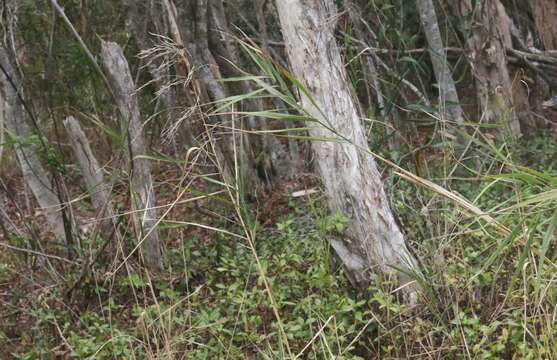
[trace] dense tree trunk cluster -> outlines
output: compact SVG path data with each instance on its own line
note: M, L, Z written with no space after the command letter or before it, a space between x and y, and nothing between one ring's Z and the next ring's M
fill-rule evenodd
M363 1L319 0L241 1L208 0L144 2L128 0L113 6L122 6L125 20L99 32L100 44L87 44L80 35L90 24L85 18L80 29L55 0L51 3L64 22L88 65L102 78L105 94L79 94L90 97L91 109L108 104L116 109L121 146L116 166L127 179L135 237L145 262L152 270L163 267L164 239L158 225L160 217L150 157L154 153L147 136L171 142L176 159L196 149L204 149L213 156L213 182L223 184L250 200L313 166L321 179L329 210L346 218L346 228L329 241L356 287L364 289L376 275L400 270L402 282L410 282L409 273L419 270L391 207L375 157L368 147L381 133L363 121L372 111L385 123L388 148L395 152L414 135L401 126L401 118L412 110L403 103L415 99L432 114L439 132L426 135L451 140L462 147L474 124L499 124L498 138L519 138L535 127L557 86L557 6L552 0L539 0L528 7L534 27L518 23L512 7L500 0L441 2L418 0L414 3L418 17L414 20L421 32L422 49L378 48L395 41L376 26ZM79 113L69 102L62 113L47 106L30 107L28 96L41 97L23 75L35 60L13 52L27 39L6 25L0 50L1 77L0 156L5 153L3 136L6 129L25 182L58 241L70 240L78 222L64 211L69 204L55 167L48 167L43 155L51 150L47 133L39 131L44 124L33 117L33 112L52 113L51 118L62 123L103 234L118 226L112 191L91 141L82 127ZM423 66L432 72L435 86L420 86L420 75L392 74L398 54L428 53ZM459 19L453 43L449 44L449 27L440 24L446 14L438 10L447 4ZM472 76L475 90L472 96L463 94L460 78ZM457 71L452 53L464 55L468 66ZM300 103L288 102L278 88L295 95ZM13 0L6 5L14 14L21 8ZM341 37L356 39L343 48ZM143 104L141 95L150 91L151 99ZM463 106L463 101L475 105L477 112ZM359 55L350 58L354 44ZM449 47L459 40L463 48ZM309 146L312 156L301 152ZM44 64L56 57L51 52ZM400 85L393 95L393 82ZM274 136L290 132L290 137Z

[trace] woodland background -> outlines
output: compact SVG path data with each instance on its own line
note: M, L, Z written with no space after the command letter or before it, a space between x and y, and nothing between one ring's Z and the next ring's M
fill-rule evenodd
M557 3L553 0L118 0L5 0L1 1L0 87L0 359L274 359L289 358L328 359L413 358L552 359L557 357L556 227L557 223Z

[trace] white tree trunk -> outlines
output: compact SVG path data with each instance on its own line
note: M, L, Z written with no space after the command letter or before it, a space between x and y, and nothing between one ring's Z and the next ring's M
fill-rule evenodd
M63 220L60 208L60 201L53 188L51 175L44 168L36 152L36 145L29 143L30 138L33 134L25 119L25 111L22 102L13 86L15 85L21 88L21 84L10 62L5 49L0 48L0 62L12 80L10 81L1 73L2 96L0 96L0 101L5 104L4 112L5 124L8 131L16 140L14 143L15 152L24 178L42 211L51 230L60 243L65 239L65 232Z
M135 209L139 210L137 222L139 229L139 239L143 241L142 246L144 258L147 265L154 268L162 266L162 246L157 229L154 227L157 220L157 215L154 207L156 203L149 163L144 157L146 152L139 106L136 96L136 90L127 62L119 45L115 43L102 41L101 52L108 79L113 89L119 109L123 119L122 136L125 140L125 145L130 157L132 170L131 177L134 195L132 202Z
M108 236L107 232L111 223L114 222L112 218L114 214L110 200L110 193L105 184L102 170L90 147L88 140L78 121L73 116L69 116L64 121L64 125L71 145L87 187L87 191L90 193L92 206L96 210L98 218L108 218L105 220L101 221L101 229L104 236Z
M369 284L373 273L392 273L395 266L406 270L415 268L415 261L406 246L404 237L395 221L387 200L376 164L372 156L366 152L368 145L349 81L333 33L334 6L332 0L276 0L287 51L294 74L308 90L312 97L301 94L302 106L311 116L334 130L313 122L308 123L310 136L318 138L328 137L335 139L330 141L317 141L312 144L316 162L324 184L329 207L332 213L340 213L347 217L348 221L345 231L338 239L332 240L332 245L344 264L353 283L362 289ZM339 140L339 136L350 141Z
M446 53L441 36L434 5L432 0L417 0L416 2L423 30L426 36L431 60L435 76L438 84L439 92L439 103L440 113L443 120L448 120L459 126L463 125L464 121L463 114L455 84L453 79L451 70L449 67Z

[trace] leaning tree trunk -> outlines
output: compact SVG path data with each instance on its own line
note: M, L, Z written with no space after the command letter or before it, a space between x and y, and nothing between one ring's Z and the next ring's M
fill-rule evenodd
M404 237L395 221L383 188L380 175L373 157L367 152L368 144L353 95L350 83L333 32L331 20L336 16L332 0L277 0L277 6L287 51L294 74L307 88L312 98L301 92L302 107L317 121L308 123L310 137L332 139L328 141L318 141L312 144L317 166L322 178L330 210L334 213L341 213L348 218L347 228L340 237L330 242L343 263L353 284L362 290L369 284L373 273L392 273L394 268L413 269L416 263L406 246ZM401 280L408 281L404 275Z
M25 110L22 102L21 83L17 74L10 62L5 49L0 48L0 63L10 78L9 80L4 74L0 75L3 97L0 95L0 101L5 104L4 114L6 128L14 140L14 149L19 162L24 179L37 201L45 216L47 223L59 242L61 242L66 238L66 234L62 214L60 210L60 202L52 183L52 177L42 165L38 156L36 146L29 140L33 134L26 121ZM19 87L19 96L14 86Z
M140 114L139 106L136 96L136 90L128 64L119 45L115 43L102 41L102 56L108 79L113 89L119 109L123 119L122 132L126 149L131 160L131 178L134 194L132 202L135 209L139 211L136 223L139 229L138 233L142 246L144 259L147 265L153 268L162 266L162 244L156 227L157 215L154 208L156 201L149 163L145 157L146 151L144 143L143 126Z
M509 20L504 8L499 0L486 0L482 2L473 2L469 0L461 0L460 5L460 15L465 19L471 20L464 22L464 33L469 32L466 39L476 83L477 94L481 111L481 116L485 116L485 121L489 123L503 122L510 135L518 138L521 134L520 123L514 107L513 94L513 85L507 64L506 49L512 47L512 43Z
M68 116L64 121L64 125L73 151L87 188L91 198L91 203L96 213L96 218L100 219L100 229L103 236L108 236L110 227L114 220L114 213L110 199L110 192L104 180L103 171L90 147L89 142L85 133L80 126L79 121L72 116Z
M452 77L452 73L447 60L447 56L441 36L434 5L432 0L418 0L416 1L423 30L427 39L430 56L432 64L439 90L439 104L442 120L448 120L461 127L464 123L463 113L454 81Z

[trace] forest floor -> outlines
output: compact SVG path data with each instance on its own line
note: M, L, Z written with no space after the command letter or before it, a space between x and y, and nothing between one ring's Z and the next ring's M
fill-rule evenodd
M531 170L499 169L499 174L515 174L498 178L494 175L474 176L459 170L454 175L452 190L465 196L482 209L492 209L498 220L512 231L501 235L429 191L392 178L390 183L393 206L411 244L422 260L421 294L417 305L409 306L399 302L396 281L378 278L365 294L354 293L328 245L328 238L343 230L345 218L325 211L319 185L313 175L303 174L268 193L261 193L243 213L252 230L249 242L235 219L236 214L223 194L196 203L178 203L159 226L167 246L165 271L148 272L135 256L124 262L125 255L135 247L133 236L126 232L123 242L113 241L102 247L106 239L89 240L85 234L70 254L46 235L38 225L32 202L25 194L22 179L15 175L5 182L4 209L22 235L6 237L7 233L0 233L0 241L11 246L0 250L0 359L168 359L175 358L200 359L289 358L297 354L302 358L366 359L371 358L548 358L557 353L557 337L553 330L557 292L554 288L555 247L554 242L554 199L515 211L508 207L552 190L557 182L557 141L549 136L515 147L513 162ZM163 164L156 169L158 206L172 204L181 185L179 168ZM417 166L428 179L442 178L446 173L438 155ZM215 190L199 180L184 199ZM115 203L124 212L126 201L125 189L115 188ZM83 191L68 173L69 194L76 197ZM85 206L73 205L74 214L83 219L91 215ZM513 198L500 214L498 206ZM487 170L492 163L481 165Z

